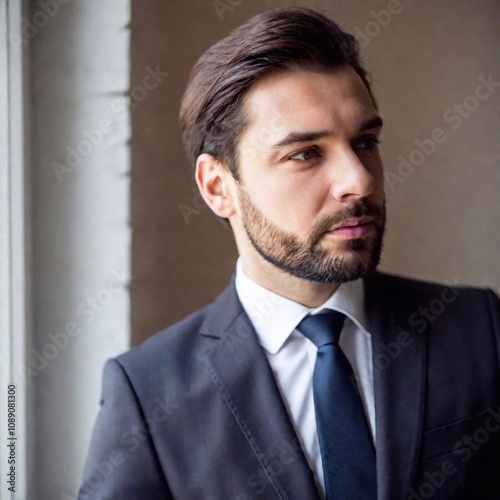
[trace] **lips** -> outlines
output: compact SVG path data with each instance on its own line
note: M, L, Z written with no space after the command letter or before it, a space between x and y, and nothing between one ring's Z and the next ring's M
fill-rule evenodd
M337 226L330 230L325 232L325 235L337 238L351 239L364 237L373 231L375 226L373 217L365 217L347 219Z
M364 217L356 218L352 218L347 220L343 222L339 225L328 231L326 232L333 232L339 229L348 228L352 228L366 224L372 223L373 221L373 217L370 217L366 216Z

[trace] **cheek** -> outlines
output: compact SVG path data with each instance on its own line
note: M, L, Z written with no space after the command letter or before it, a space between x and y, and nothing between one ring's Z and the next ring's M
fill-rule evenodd
M283 229L297 233L307 233L322 205L320 193L314 183L306 182L298 176L282 176L278 179L268 175L265 181L260 182L256 181L252 187L251 193L252 199L261 212L272 222Z

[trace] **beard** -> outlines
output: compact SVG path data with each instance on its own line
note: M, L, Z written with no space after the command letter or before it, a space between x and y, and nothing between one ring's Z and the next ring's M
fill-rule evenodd
M266 261L293 276L311 281L327 283L344 283L368 276L377 268L381 257L386 218L385 199L381 207L366 200L360 201L348 207L344 207L332 216L326 216L314 223L306 242L302 241L297 235L280 227L271 221L255 206L244 188L238 184L238 189L243 226L250 241L255 249ZM351 218L364 216L373 217L374 230L364 237L338 240L335 249L322 247L322 241L325 237L325 232Z

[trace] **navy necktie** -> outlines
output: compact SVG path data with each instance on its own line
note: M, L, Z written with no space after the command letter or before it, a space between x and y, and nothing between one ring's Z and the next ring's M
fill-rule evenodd
M376 500L376 464L375 451L368 427L367 421L360 396L355 386L355 380L351 366L338 343L345 318L344 314L332 310L327 312L305 317L296 328L318 347L317 358L313 375L313 391L318 435L323 467L327 500Z

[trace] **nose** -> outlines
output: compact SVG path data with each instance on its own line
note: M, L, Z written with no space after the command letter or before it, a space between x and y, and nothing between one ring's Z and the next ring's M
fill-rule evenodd
M350 148L345 148L332 162L332 173L331 192L336 201L343 203L353 202L360 198L365 198L372 194L375 188L375 180L373 176L354 151Z

